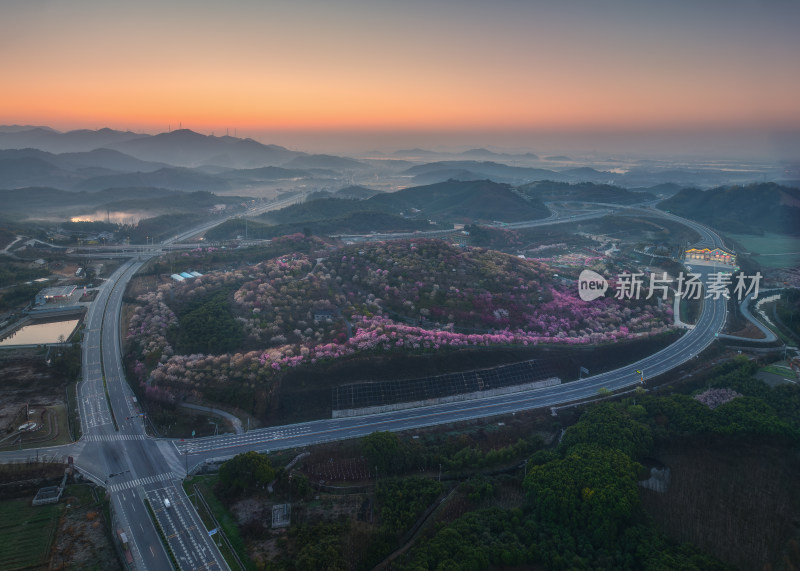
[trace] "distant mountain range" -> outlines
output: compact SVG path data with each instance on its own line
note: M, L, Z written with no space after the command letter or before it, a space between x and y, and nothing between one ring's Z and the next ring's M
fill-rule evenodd
M191 191L201 190L218 191L249 187L259 183L288 179L307 179L315 177L335 177L338 173L329 169L304 170L270 166L249 169L213 168L207 166L192 168L172 166L162 162L147 161L110 149L55 154L48 152L30 148L17 150L0 150L0 189L10 189L34 186L79 191L95 191L111 188L138 187L154 187L172 190ZM308 164L314 164L314 159L310 158Z
M464 157L468 159L483 159L521 161L536 161L540 158L534 153L524 153L520 154L510 153L499 153L483 148L477 148L457 153L453 152L448 152L434 151L418 148L399 150L392 153L392 156L405 158L428 159L451 157Z
M148 216L153 216L166 212L202 212L220 204L237 206L247 199L236 196L220 196L207 192L191 192L171 191L158 188L125 188L109 189L97 192L77 192L60 190L52 188L30 187L16 190L0 190L0 202L3 206L0 219L13 219L18 221L30 218L52 218L66 220L73 216L85 215L100 211L135 213Z
M459 161L439 161L415 166L405 170L403 174L411 176L414 182L420 184L429 184L453 179L462 181L471 180L491 179L497 182L516 183L527 181L559 177L559 173L550 170L533 168L511 166L496 162L487 161L461 160Z
M307 155L275 145L265 145L253 140L226 136L220 137L202 135L186 128L156 135L150 135L104 129L95 131L79 130L62 133L49 129L37 127L27 130L0 130L0 148L11 149L33 148L54 153L90 151L101 148L116 150L144 161L153 161L187 167L211 164L233 168L279 166L295 158Z
M17 129L7 127L0 129L0 148L13 149L34 148L54 153L89 151L99 148L109 148L116 144L121 143L149 136L130 132L117 131L106 128L95 131L87 130L76 130L63 133L46 127L35 127L28 129L23 128Z
M144 160L162 160L177 166L194 166L209 164L238 168L272 166L279 166L295 158L306 154L275 145L265 145L251 139L243 139L227 136L219 137L202 135L186 128L166 133L116 143L110 147Z
M0 188L10 189L31 186L45 186L68 190L95 190L117 186L157 186L177 190L231 190L285 178L323 179L366 177L404 177L419 185L434 184L451 180L485 180L516 185L545 180L560 182L590 182L632 188L645 188L668 183L706 188L729 184L796 178L795 170L730 168L665 168L647 164L621 172L581 166L560 170L536 167L538 156L532 153L519 154L499 153L479 147L455 155L416 148L397 151L390 160L370 158L362 160L332 155L315 155L237 137L205 135L186 129L151 135L108 129L61 132L49 128L13 125L0 127L0 154ZM547 160L569 160L569 157L553 156Z

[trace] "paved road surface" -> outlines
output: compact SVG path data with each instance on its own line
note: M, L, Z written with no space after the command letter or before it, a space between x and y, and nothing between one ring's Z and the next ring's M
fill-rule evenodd
M169 569L171 564L145 506L145 500L149 503L182 569L201 569L228 568L179 483L180 479L200 463L213 459L223 459L248 450L274 450L362 436L377 430L396 431L551 406L594 396L603 388L614 390L634 386L640 377L636 370L643 370L646 378L666 372L693 358L712 342L725 322L725 300L706 300L698 323L675 343L653 355L623 368L562 385L526 392L367 416L324 420L255 430L242 434L187 440L159 440L146 437L132 393L125 380L120 353L120 313L124 286L143 262L131 260L122 265L103 285L87 316L83 360L83 380L78 390L83 438L73 445L39 448L39 456L58 457L73 456L76 465L85 475L106 488L111 496L116 527L122 527L129 537L136 567L140 569ZM722 245L720 238L707 227L670 215L646 209L648 215L663 216L686 224L701 233L703 243ZM1 453L0 461L36 456L36 450ZM703 268L697 271L708 273L712 268ZM549 223L561 223L564 219L554 219Z

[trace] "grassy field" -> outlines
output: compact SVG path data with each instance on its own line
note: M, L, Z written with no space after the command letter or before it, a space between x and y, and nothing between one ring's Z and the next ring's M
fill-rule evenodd
M0 502L0 538L0 569L11 570L27 568L45 564L48 560L52 541L63 506L59 504L34 507L30 505L30 499L15 499Z
M729 236L738 242L753 254L759 254L753 257L758 263L765 267L780 268L790 268L800 265L800 238L780 234L766 233L762 236L742 234L729 234Z
M777 375L781 375L785 377L794 378L794 372L789 366L775 364L771 364L761 368L760 371L771 373Z

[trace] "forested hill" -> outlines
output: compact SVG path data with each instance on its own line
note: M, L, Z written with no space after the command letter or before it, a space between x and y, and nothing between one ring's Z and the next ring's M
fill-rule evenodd
M719 187L706 191L695 189L683 189L675 195L659 204L659 208L709 225L719 230L740 233L762 234L766 231L795 235L800 235L800 189L772 183L763 183L744 186L731 186Z
M622 204L633 204L655 199L655 196L647 192L633 192L627 189L612 185L587 182L573 184L547 180L530 183L519 187L520 191L529 196L545 201L583 201Z
M270 222L281 224L337 219L358 212L380 212L422 220L430 219L439 222L459 222L498 221L511 222L543 218L549 215L549 211L539 199L534 197L524 197L507 185L486 180L466 181L451 180L443 183L413 187L390 193L381 193L364 200L323 198L302 203L264 214L262 218Z
M413 208L421 211L421 216L450 221L491 221L496 220L511 222L543 218L548 216L549 212L542 202L535 198L525 198L513 191L511 186L486 180L462 181L451 180L440 183L408 188L397 192L378 195L371 198L365 202L384 206L390 211L407 211Z
M373 204L369 201L353 199L321 198L288 206L279 210L266 213L258 217L266 221L277 224L284 224L326 220L337 219L358 212L385 212L389 210L381 205Z

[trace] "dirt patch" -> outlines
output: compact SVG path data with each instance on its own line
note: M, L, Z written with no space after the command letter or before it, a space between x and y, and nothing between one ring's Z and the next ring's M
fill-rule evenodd
M750 339L764 339L765 337L762 331L751 322L747 321L745 326L735 331L728 333L733 336Z
M66 406L66 379L54 369L47 366L44 361L44 355L28 354L0 359L0 368L3 372L0 388L0 438L8 434L26 421L26 410L37 410L40 414L45 407Z
M76 493L62 497L62 503L66 503L68 507L61 519L54 543L50 569L72 569L89 568L101 571L119 570L121 567L109 536L108 525L97 501L89 486L74 486L66 491L77 488Z
M369 522L371 514L370 507L372 503L371 496L366 494L336 495L321 494L309 502L300 501L292 503L292 526L350 522L351 528L343 540L346 544L351 543L356 535L363 537L358 550L363 551L365 538L368 538L377 531L377 520L373 525ZM286 529L271 529L272 513L273 504L285 502L262 498L249 498L236 503L230 508L240 524L241 535L246 538L248 554L255 561L268 561L285 554L285 546L281 543L288 533Z

